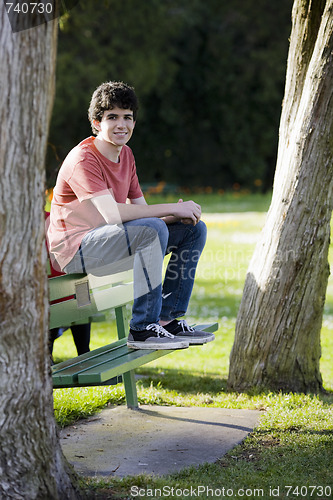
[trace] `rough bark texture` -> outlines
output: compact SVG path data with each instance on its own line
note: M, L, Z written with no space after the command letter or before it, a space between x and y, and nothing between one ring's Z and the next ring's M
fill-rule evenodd
M333 0L296 0L293 9L293 23L288 60L285 93L280 126L279 147L272 202L262 234L249 267L237 320L235 339L230 359L229 387L236 390L242 390L254 387L300 391L317 391L322 389L322 380L319 368L320 351L320 333L329 271L328 254L332 208L333 168L333 57Z
M58 439L53 413L52 385L47 345L48 333L48 309L43 209L44 205L44 161L49 122L54 90L54 76L57 26L54 21L32 29L13 34L2 1L0 7L0 113L1 128L0 145L0 378L1 382L0 399L0 499L62 499L80 498L72 484L68 466L63 456Z

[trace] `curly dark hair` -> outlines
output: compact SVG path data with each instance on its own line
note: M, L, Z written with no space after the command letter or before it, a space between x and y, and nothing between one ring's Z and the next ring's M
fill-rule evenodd
M88 115L91 125L93 133L97 135L98 131L93 124L93 120L101 121L104 111L118 107L122 109L130 109L133 113L134 120L136 120L138 105L138 100L135 93L134 88L122 82L111 82L102 83L93 93L88 111Z

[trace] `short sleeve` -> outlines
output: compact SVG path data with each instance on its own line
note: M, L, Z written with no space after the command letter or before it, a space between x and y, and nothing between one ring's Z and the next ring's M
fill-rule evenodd
M67 181L70 187L80 202L89 199L97 194L104 194L109 193L108 187L99 164L93 158L78 162L74 167L72 174Z

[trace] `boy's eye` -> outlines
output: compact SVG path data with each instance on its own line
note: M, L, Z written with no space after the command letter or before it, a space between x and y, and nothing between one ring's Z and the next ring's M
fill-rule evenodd
M109 120L115 120L119 117L116 115L108 115L107 118ZM129 115L125 115L124 118L125 120L129 120L131 121L133 120L133 116Z

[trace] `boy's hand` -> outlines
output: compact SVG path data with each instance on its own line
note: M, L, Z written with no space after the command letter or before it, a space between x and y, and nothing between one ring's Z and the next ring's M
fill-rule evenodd
M192 219L188 218L182 218L180 221L184 224L193 224L193 223ZM179 198L178 203L182 203L183 201L183 199L180 199Z
M184 224L191 224L196 225L199 221L201 217L201 208L198 204L193 201L188 201L184 202L181 198L176 205L176 209L174 215L180 219Z
M183 218L179 221L182 222L184 224L193 224L193 222L191 218ZM178 203L182 203L183 201L183 199L180 199L179 198Z

